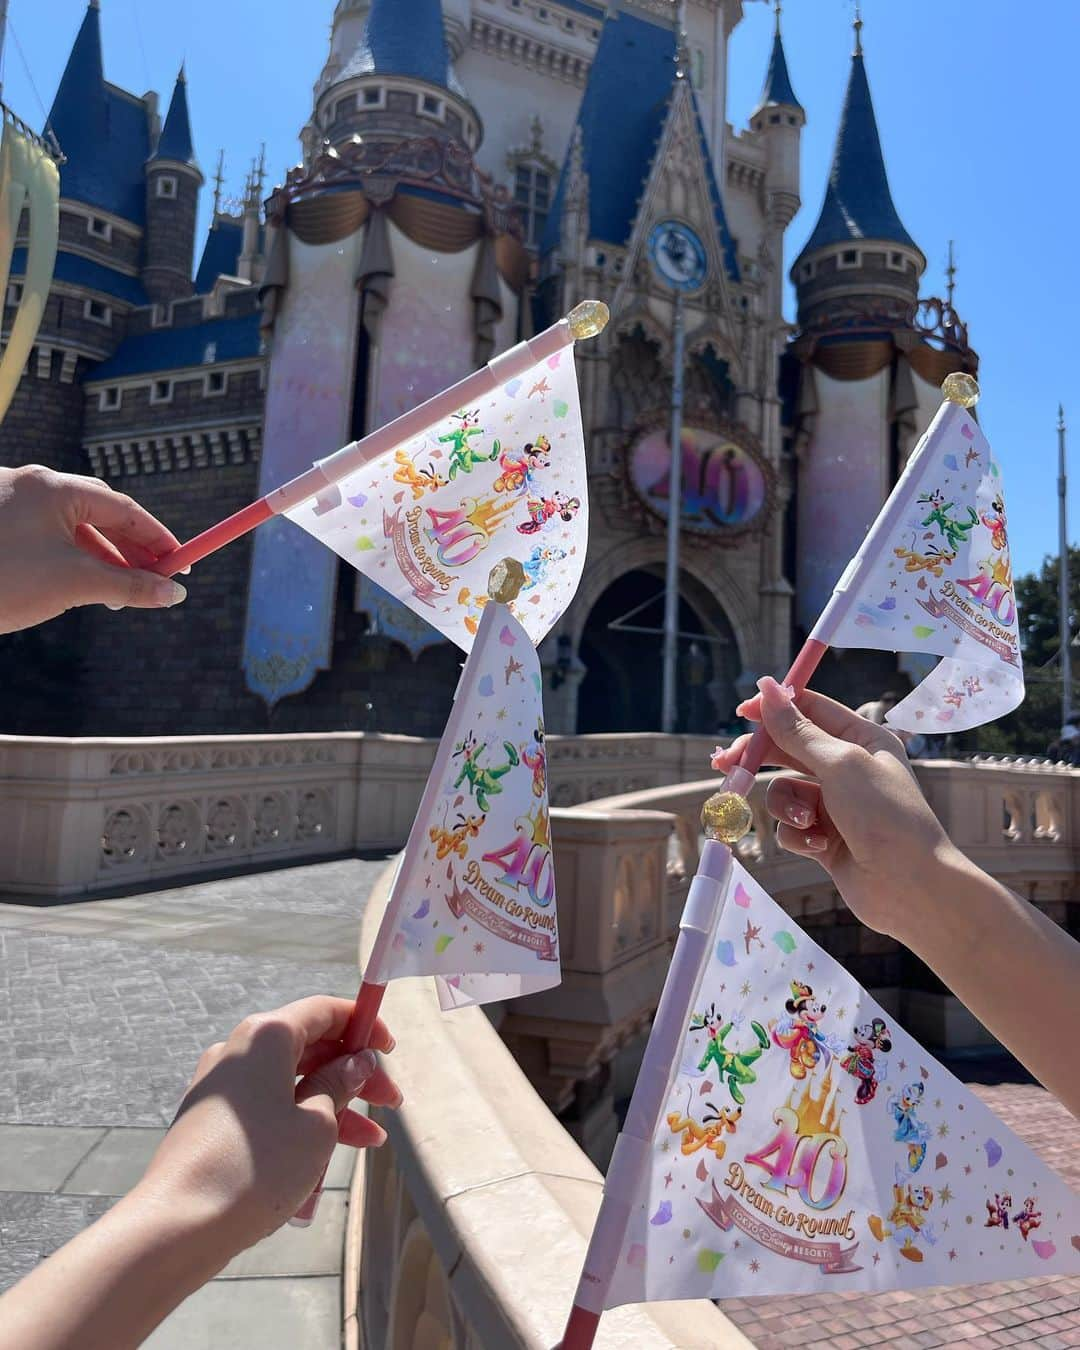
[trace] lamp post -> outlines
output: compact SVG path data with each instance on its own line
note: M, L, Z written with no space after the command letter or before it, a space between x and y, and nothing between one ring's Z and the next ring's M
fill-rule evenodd
M665 596L663 630L662 685L662 730L667 734L675 733L677 722L679 571L680 532L682 511L682 447L685 347L684 294L700 289L707 277L708 263L705 247L695 232L679 220L665 220L655 226L649 238L649 254L655 273L674 293L673 352Z

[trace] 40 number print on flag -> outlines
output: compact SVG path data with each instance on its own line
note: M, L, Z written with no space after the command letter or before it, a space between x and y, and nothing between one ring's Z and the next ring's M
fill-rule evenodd
M1080 1271L1080 1200L962 1084L928 1054L735 863L665 1110L655 1130L647 1173L638 1191L605 1307L644 1301L944 1285Z

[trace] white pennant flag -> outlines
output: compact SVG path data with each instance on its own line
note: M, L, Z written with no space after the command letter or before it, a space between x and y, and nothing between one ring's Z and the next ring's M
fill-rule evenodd
M990 445L969 411L949 401L940 410L855 560L846 572L811 636L839 648L867 648L936 655L943 658L929 676L886 717L889 724L905 731L938 734L966 730L1003 716L1022 702L1024 689L1002 477Z
M529 636L505 605L489 600L461 678L456 699L394 882L386 914L364 978L380 984L401 976L436 975L443 1008L510 998L556 986L561 980L539 660Z
M869 1291L1004 1280L1080 1270L1080 1199L970 1091L920 1047L837 963L805 935L736 862L688 1021L681 1062L672 1066L667 1105L641 1158L639 1180L605 1307L650 1300L720 1298L800 1292Z
M585 449L573 350L567 345L480 401L435 424L414 439L362 465L319 496L283 513L464 649L470 648L486 598L486 581L494 561L512 557L524 565L527 584L511 608L535 645L543 638L572 601L583 571L588 534Z

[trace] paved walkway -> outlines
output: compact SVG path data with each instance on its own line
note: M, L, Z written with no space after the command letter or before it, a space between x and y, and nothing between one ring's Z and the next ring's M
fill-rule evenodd
M5 1288L102 1213L135 1182L170 1120L202 1048L226 1034L244 1015L319 991L352 996L356 987L356 946L360 913L383 863L352 860L269 872L121 899L39 908L0 904L0 1289ZM169 1319L147 1344L155 1350L244 1350L336 1350L342 1339L341 1262L352 1151L338 1150L316 1224L307 1230L285 1229L243 1255Z

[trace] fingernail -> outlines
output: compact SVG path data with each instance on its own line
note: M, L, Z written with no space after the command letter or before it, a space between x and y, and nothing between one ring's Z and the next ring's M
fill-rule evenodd
M402 1105L404 1100L403 1093L398 1089L394 1100L390 1102L390 1109L397 1109Z
M807 806L793 805L786 809L786 815L791 824L797 828L804 829L813 822L813 813Z
M123 605L113 605L109 604L105 607L113 612L121 612L126 607Z
M751 700L745 700L736 706L735 713L739 716L746 716L747 712L751 705Z
M396 1038L392 1035L390 1035L388 1041L386 1053L392 1052L395 1048L397 1043Z
M786 703L792 703L794 696L794 691L791 686L781 685L773 678L769 676L764 676L758 682L758 688L763 696Z
M185 567L180 570L180 575L189 575L191 572L191 565Z
M168 580L158 588L158 607L173 607L184 601L187 596L187 589L173 580Z
M373 1052L369 1050L364 1050L348 1057L343 1066L343 1078L347 1089L351 1092L359 1091L376 1070L377 1061Z
M823 852L827 850L828 846L828 840L822 834L807 834L804 839L805 846L812 851L817 852Z

